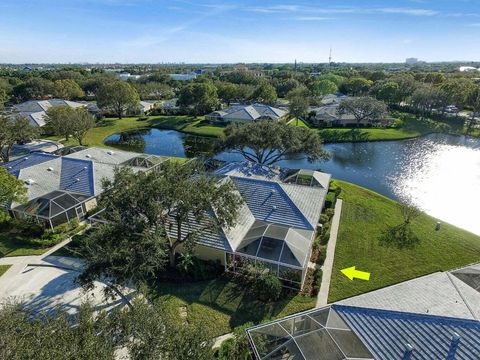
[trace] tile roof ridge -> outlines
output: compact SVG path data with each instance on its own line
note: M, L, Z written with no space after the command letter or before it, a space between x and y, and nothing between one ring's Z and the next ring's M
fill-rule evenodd
M452 284L458 294L463 301L468 310L474 319L478 321L479 320L480 320L475 314L469 303L453 280L451 276L453 276L450 272L446 272L447 276L447 277Z

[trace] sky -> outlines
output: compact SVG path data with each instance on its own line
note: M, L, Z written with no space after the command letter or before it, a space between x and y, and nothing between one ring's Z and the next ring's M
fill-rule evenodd
M213 0L37 0L0 0L0 63L165 63L174 62L197 63L219 63L256 62L263 63L322 62L327 62L331 46L333 62L403 62L408 56L427 61L480 61L480 0L309 0L251 0L247 1Z

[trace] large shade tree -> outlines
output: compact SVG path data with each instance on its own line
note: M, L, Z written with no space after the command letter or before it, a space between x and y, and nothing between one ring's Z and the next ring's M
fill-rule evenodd
M28 119L22 116L18 116L14 118L0 116L0 159L5 162L9 161L12 148L16 144L24 144L38 137L39 133L38 127L33 126Z
M170 161L162 164L161 175L155 172L135 175L131 171L124 169L116 173L113 181L104 183L106 187L112 189L103 196L103 204L106 208L105 216L108 221L121 223L133 233L139 233L149 230L163 235L168 239L167 244L170 266L175 266L177 249L181 246L187 251L193 251L197 240L206 233L220 231L221 227L232 227L236 222L238 210L242 202L232 183L219 181L215 178L206 175L198 162L190 162L184 165Z
M138 107L140 99L138 94L134 87L129 84L129 83L121 81L112 81L103 84L99 87L96 94L98 106L108 112L111 112L121 119L128 109L133 109Z
M74 108L67 106L58 106L49 108L46 113L47 115L45 119L45 128L52 133L56 135L63 136L68 141L71 135L82 145L82 141L89 129L93 128L95 124L94 117L83 107Z
M247 160L253 162L264 165L272 165L291 156L303 157L312 162L318 160L323 160L328 159L329 155L323 148L322 144L322 140L318 134L310 129L291 126L289 126L281 122L270 121L264 120L265 121L253 122L242 124L235 123L228 126L225 130L225 137L222 144L224 148L240 154Z
M81 88L75 80L71 79L65 79L61 80L56 80L53 84L53 96L59 98L69 100L81 98L85 96L85 94Z
M339 106L339 114L350 114L354 116L358 127L362 121L366 121L370 123L374 123L383 120L387 114L387 107L385 103L374 98L370 97L354 97L343 100Z
M298 118L303 118L307 113L309 108L310 100L310 95L308 89L305 87L298 87L293 90L287 93L286 97L289 102L289 117L292 119L296 119L298 125Z
M180 107L193 109L194 114L197 115L208 113L214 110L219 104L218 96L216 87L210 82L203 82L201 83L195 83L189 84L182 89L179 96L178 100L178 104Z
M8 202L17 202L21 203L26 201L27 190L25 187L23 182L12 175L3 167L0 167L0 204L4 204Z

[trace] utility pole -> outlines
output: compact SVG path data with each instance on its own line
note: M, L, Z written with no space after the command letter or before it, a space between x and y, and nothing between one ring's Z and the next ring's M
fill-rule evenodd
M329 66L331 66L332 62L332 48L330 45L329 60Z
M296 74L297 71L297 60L295 59L294 66L294 70Z

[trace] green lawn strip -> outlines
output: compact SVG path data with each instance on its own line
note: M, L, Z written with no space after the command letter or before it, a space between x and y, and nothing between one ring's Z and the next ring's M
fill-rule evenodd
M408 130L401 128L362 128L358 129L346 128L330 128L328 129L319 129L318 131L325 142L353 142L370 141L393 140L397 140L413 138L423 135L422 132L414 130Z
M10 265L0 265L0 277L12 266Z
M305 122L300 119L296 118L287 123L289 124L289 125L297 127L310 128Z
M112 118L105 119L103 125L90 129L87 133L83 142L87 146L93 146L108 147L103 143L106 138L113 134L136 129L157 127L156 128L176 130L192 134L206 136L219 136L223 134L223 127L212 125L205 122L204 117L178 116L151 116L146 120L139 120L139 117L128 117L120 119ZM68 142L62 142L66 145L78 145L77 141L71 138ZM51 136L47 139L56 140L60 140L59 136Z
M386 227L402 223L401 217L395 202L383 196L371 191L346 182L338 181L342 189L343 206L332 275L329 297L329 303L438 271L443 271L480 261L480 237L451 225L442 222L441 231L435 231L436 219L425 214L415 219L411 228L421 241L412 249L400 249L396 247L387 247L379 245L379 240ZM369 281L356 280L351 281L339 271L350 266L356 266L358 270L370 272L371 276Z
M19 243L17 243L5 234L0 234L0 257L26 256L35 255L41 255L49 250L49 248L42 248Z
M234 328L247 322L260 323L274 318L278 318L314 307L316 302L316 298L296 296L283 297L283 300L266 304L252 298L248 286L236 283L225 275L215 280L190 283L158 283L152 292L152 296L176 314L180 313L180 308L185 307L188 323L201 325L210 336L215 337L230 332Z

